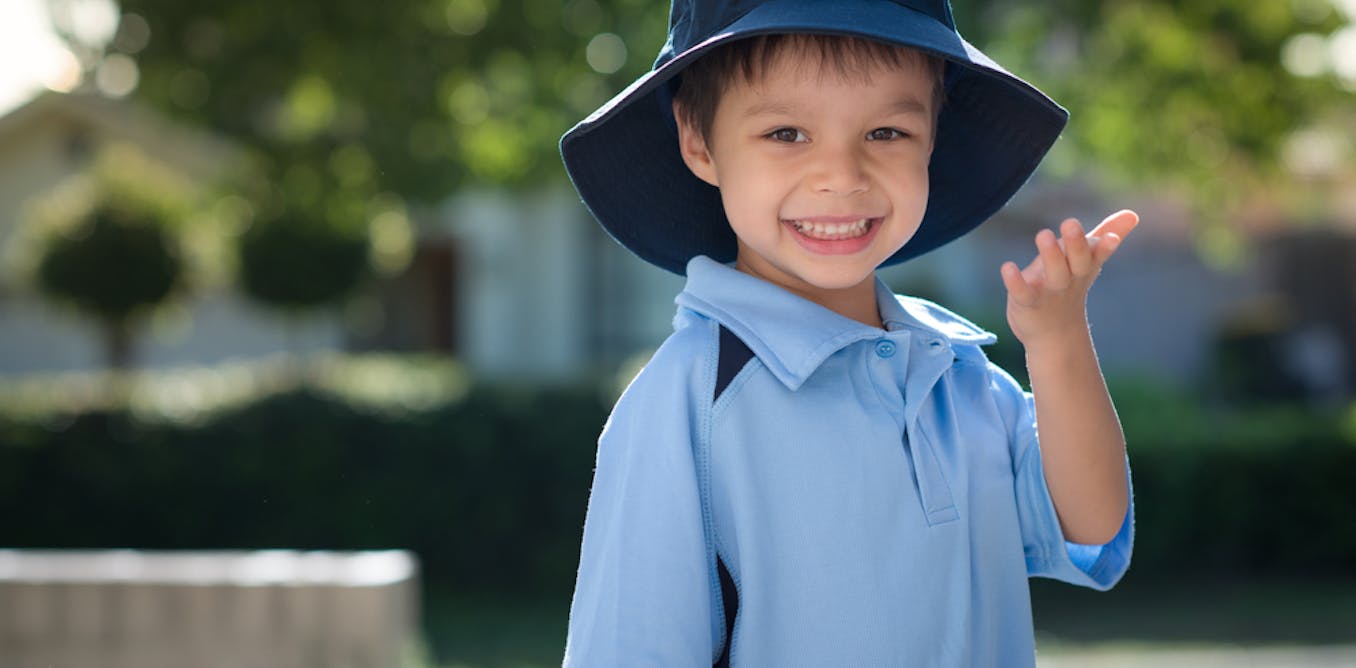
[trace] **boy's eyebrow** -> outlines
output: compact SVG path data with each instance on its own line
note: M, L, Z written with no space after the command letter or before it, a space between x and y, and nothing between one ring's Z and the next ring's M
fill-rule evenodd
M751 106L744 110L743 117L753 117L763 115L792 115L794 112L794 106L786 102L777 100L770 100L760 102Z
M911 96L899 99L892 106L892 111L903 114L924 114L928 113L928 106L921 101Z
M796 110L795 105L786 101L778 100L767 100L756 103L744 110L742 115L747 118L763 115L794 115ZM910 114L927 115L929 106L911 95L899 99L888 107L889 112L897 114Z

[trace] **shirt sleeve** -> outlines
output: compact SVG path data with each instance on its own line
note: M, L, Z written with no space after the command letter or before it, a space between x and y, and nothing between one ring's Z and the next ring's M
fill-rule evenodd
M1085 545L1065 541L1044 475L1032 394L1024 391L1012 377L996 366L991 365L994 394L1012 439L1016 501L1028 575L1051 578L1099 590L1108 590L1119 581L1129 566L1134 536L1134 513L1133 490L1119 531L1108 543L1101 545ZM1127 485L1131 484L1128 459L1126 469Z
M714 578L708 559L693 447L694 409L682 388L693 381L675 351L663 347L621 397L600 437L595 475L588 507L576 586L570 616L564 666L710 666L714 646L712 594Z

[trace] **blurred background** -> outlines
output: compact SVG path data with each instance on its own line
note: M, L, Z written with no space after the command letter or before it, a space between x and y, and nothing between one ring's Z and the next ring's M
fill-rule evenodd
M559 135L647 69L665 38L668 4L651 0L394 0L379 4L354 0L0 0L0 548L52 549L409 551L418 561L417 666L558 666L598 432L621 387L666 335L681 281L630 257L594 224L573 193L556 154ZM1041 661L1081 666L1116 660L1201 663L1240 650L1262 665L1356 664L1356 138L1356 0L1053 0L1042 3L954 0L956 20L969 40L1071 109L1071 125L1029 186L989 224L955 244L884 274L895 289L940 301L1000 334L990 356L1021 376L1022 353L1004 325L1000 262L1029 259L1033 232L1072 215L1092 224L1119 207L1137 208L1144 222L1093 290L1090 312L1099 349L1131 445L1139 526L1132 572L1107 595L1033 582ZM0 628L0 664L17 655L21 634ZM57 627L69 595L41 609ZM0 624L31 614L12 604Z

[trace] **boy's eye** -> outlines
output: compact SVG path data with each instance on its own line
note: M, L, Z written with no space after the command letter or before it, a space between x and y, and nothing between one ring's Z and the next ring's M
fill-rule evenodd
M908 137L907 133L894 128L878 128L869 132L867 136L868 140L879 141L887 141L895 139L902 139Z
M793 128L779 128L767 134L767 137L778 142L793 143L806 141L805 136L800 131Z

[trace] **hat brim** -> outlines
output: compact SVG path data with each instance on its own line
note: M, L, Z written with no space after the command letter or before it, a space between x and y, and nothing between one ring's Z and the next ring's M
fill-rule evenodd
M928 207L917 233L882 265L894 264L928 252L966 234L997 212L1028 179L1067 123L1068 113L1037 89L1007 72L950 28L930 16L887 0L822 3L775 0L757 5L718 33L642 76L563 136L560 148L568 174L588 209L615 240L649 263L683 275L689 259L702 254L724 263L735 260L736 240L725 216L718 189L693 176L681 159L667 84L699 56L729 41L771 33L813 33L852 36L921 49L948 60L946 100L939 115L931 163Z

